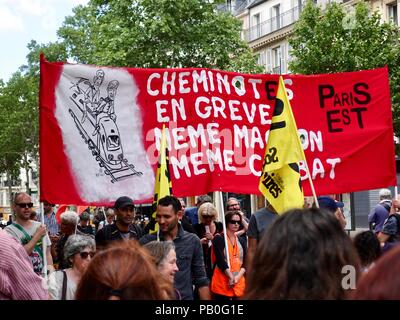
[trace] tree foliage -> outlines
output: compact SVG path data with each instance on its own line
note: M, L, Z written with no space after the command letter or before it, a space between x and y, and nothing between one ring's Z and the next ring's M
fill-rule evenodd
M58 33L66 45L70 56L76 61L89 64L153 68L176 67L199 67L212 68L242 72L261 72L247 44L240 39L241 23L230 14L216 11L216 6L219 1L199 0L92 0L85 6L79 6L74 9L74 15L66 18Z
M292 48L291 54L293 59L290 63L290 69L295 73L310 74L343 72L370 69L387 66L389 70L395 135L400 136L400 53L399 30L395 25L381 22L381 15L377 12L371 13L367 5L363 2L359 3L354 9L350 9L336 3L329 4L324 11L309 0L303 10L299 20L295 25L294 33L289 42Z
M47 58L51 60L66 60L66 48L60 43L41 44L41 45L32 40L28 45L29 52L28 57L28 64L20 67L12 76L6 85L2 80L0 84L0 124L1 128L0 135L0 168L0 173L6 172L16 178L21 167L29 168L29 164L28 159L33 159L38 163L39 126L38 107L39 83L39 56L41 52L45 53Z

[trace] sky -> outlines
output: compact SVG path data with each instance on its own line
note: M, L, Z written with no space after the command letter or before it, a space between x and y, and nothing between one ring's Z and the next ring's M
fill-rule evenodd
M62 24L66 16L72 15L72 9L76 6L82 4L86 4L89 0L0 0L0 37L1 41L0 58L0 78L7 82L12 74L17 71L20 66L27 63L26 57L28 53L27 45L31 40L35 40L39 43L47 43L57 41L57 30Z

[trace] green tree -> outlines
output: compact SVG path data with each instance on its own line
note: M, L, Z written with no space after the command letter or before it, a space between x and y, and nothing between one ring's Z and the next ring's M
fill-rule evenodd
M376 68L387 65L389 69L393 113L394 129L396 136L400 136L400 55L399 30L395 25L381 22L381 18L378 12L370 13L369 9L365 3L361 2L353 9L334 3L328 5L324 11L319 7L314 5L312 1L308 1L303 10L299 20L295 25L294 32L289 42L292 48L291 54L294 59L290 63L290 68L294 73L311 74L353 71Z
M0 127L1 125L0 138L0 173L6 173L8 182L18 176L19 168L24 168L27 175L31 169L31 162L34 161L38 167L39 121L38 112L39 74L39 56L41 52L45 53L47 59L51 61L62 60L66 60L67 56L65 46L59 43L39 44L32 40L28 45L29 52L28 57L28 64L20 67L18 71L14 73L7 83L0 81Z
M30 162L32 158L37 158L38 148L38 111L36 82L34 78L21 74L21 72L16 72L2 89L2 95L0 99L1 114L0 121L2 128L0 136L2 154L0 156L0 172L7 172L7 176L12 176L14 172L23 167L28 175L30 168Z
M261 71L246 43L240 39L241 23L230 14L221 12L216 10L216 5L223 1L198 0L92 0L85 6L79 6L74 9L74 15L66 18L62 27L58 30L58 34L64 41L68 49L70 57L79 62L90 64L152 68L175 67L200 67L252 73Z

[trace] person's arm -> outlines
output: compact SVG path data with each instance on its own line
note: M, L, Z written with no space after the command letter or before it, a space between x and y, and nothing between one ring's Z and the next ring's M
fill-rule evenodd
M38 241L40 241L41 238L46 235L46 226L44 225L40 225L37 229L31 240L26 244L24 246L25 249L29 256L31 254Z
M389 241L391 236L395 236L397 232L397 221L396 217L389 216L389 217L385 222L383 226L382 230L378 235L378 239L381 243L382 246L385 242Z
M239 281L244 275L246 271L245 268L242 267L239 272L235 277L234 275L234 284L238 283Z
M208 286L201 286L203 287L199 287L198 290L200 300L211 300L211 296L210 291Z
M43 285L43 279L35 273L32 268L32 265L26 252L22 245L16 242L10 238L10 242L0 249L2 260L6 267L0 269L0 277L3 281L0 281L0 290L13 300L48 300L48 294Z
M393 198L392 203L390 210L389 215L392 215L398 212L398 208L400 207L400 201L395 198Z
M248 237L248 249L246 258L246 262L245 266L248 271L251 267L253 258L254 258L255 253L258 242L256 238L252 238Z
M50 273L54 271L53 260L51 252L51 246L47 246L46 249L46 256L47 262L46 260L47 265L47 269Z
M193 253L191 265L192 275L193 279L193 283L198 290L200 299L205 300L210 300L210 294L208 284L209 286L209 281L206 274L203 256L202 246L201 246L199 238L193 234L192 242L193 240Z
M258 233L257 222L254 214L253 214L250 219L247 232L248 240L248 248L246 258L246 262L245 267L248 271L250 269L252 262L256 249L258 241L257 238Z
M214 238L212 242L214 252L216 260L215 262L219 269L225 273L225 270L229 270L229 269L224 252L225 246L224 239L223 235L219 235L215 237Z

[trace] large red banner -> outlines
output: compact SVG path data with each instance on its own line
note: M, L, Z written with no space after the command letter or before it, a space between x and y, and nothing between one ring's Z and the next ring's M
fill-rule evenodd
M273 113L279 113L273 106L278 84L278 75L250 75L206 69L143 69L102 67L48 62L41 59L40 119L41 198L51 202L96 205L110 204L120 195L128 195L140 202L152 201L162 124L166 124L173 192L176 196L200 195L212 191L259 194L258 183ZM288 96L290 100L310 172L317 194L334 194L386 187L396 183L391 106L387 68L366 71L308 76L284 75ZM304 165L300 165L305 195L312 195Z

